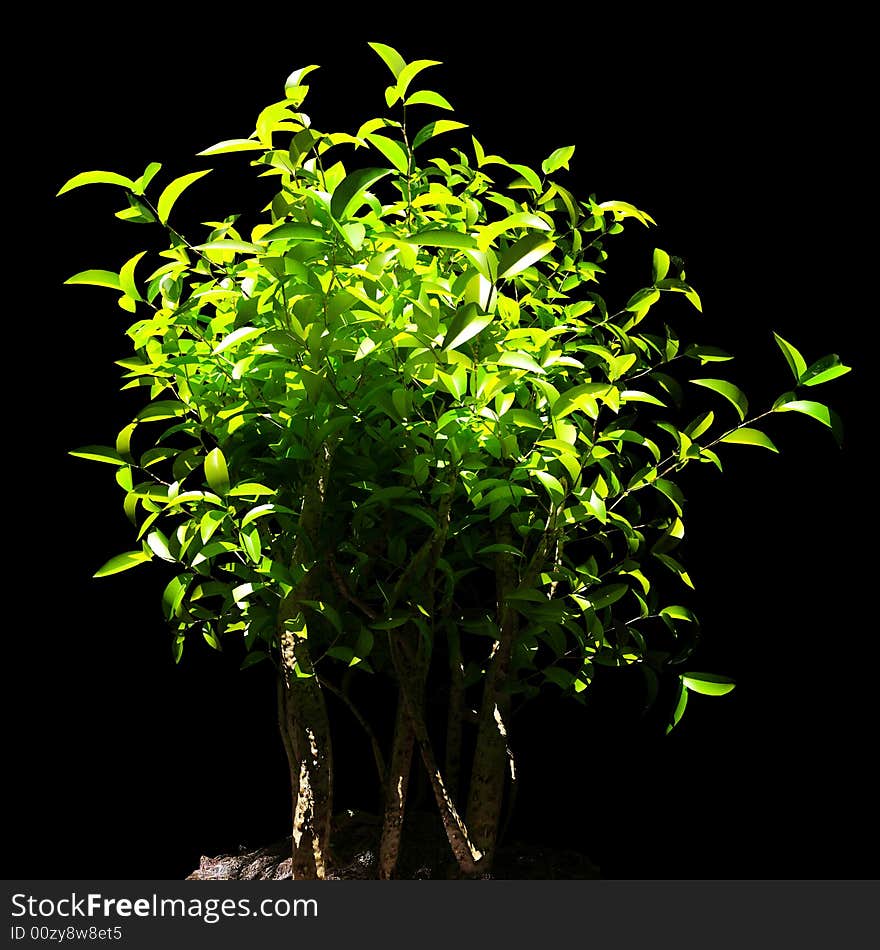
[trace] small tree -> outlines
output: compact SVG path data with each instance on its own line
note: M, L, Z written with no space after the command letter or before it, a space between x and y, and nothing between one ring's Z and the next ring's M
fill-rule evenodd
M386 804L378 870L385 879L395 874L412 760L417 752L427 772L454 857L465 875L491 868L506 785L516 774L507 738L512 707L547 685L582 700L597 666L641 668L650 702L664 673L678 677L669 729L682 718L689 691L722 696L734 687L725 676L681 670L696 644L697 620L675 588L693 586L675 551L684 534L684 498L675 476L692 462L722 466L717 450L731 443L777 449L756 423L777 412L804 412L840 434L835 413L801 394L848 371L833 354L808 365L795 347L776 336L796 387L755 415L738 386L701 369L732 358L717 348L682 341L668 320L678 305L702 309L679 259L655 248L652 281L613 307L598 293L610 239L630 223L653 225L651 217L625 201L579 200L557 180L575 147L557 148L535 169L486 153L478 140L425 162L421 156L436 137L465 128L447 117L413 124L413 114L449 112L445 97L411 85L434 61L405 62L391 47L371 43L394 77L384 95L392 115L368 120L354 133L318 131L301 110L312 65L289 76L285 99L262 110L250 138L223 141L200 154L251 153L251 165L278 184L263 221L244 236L229 215L191 242L171 223L175 204L209 169L182 176L153 196L157 162L136 179L100 170L76 175L58 193L96 182L122 187L128 206L117 217L157 225L169 244L143 279L145 250L114 271L88 270L67 281L111 287L136 321L127 329L135 354L121 360L127 387L144 387L150 399L112 446L88 446L71 454L112 464L141 547L110 559L95 576L111 575L158 557L178 568L162 596L178 662L189 636L200 635L214 648L238 639L246 650L243 667L266 661L277 667L279 726L291 771L294 877L325 877L330 853L334 757L324 696L331 691L351 707L371 743ZM380 737L348 695L351 676L367 677L376 690L397 689L398 709L393 737ZM449 681L443 757L425 719L425 678L440 667ZM474 762L462 769L462 736L470 700L477 706ZM707 409L692 400L708 390L719 401ZM701 367L683 386L674 371ZM352 148L354 166L337 158Z

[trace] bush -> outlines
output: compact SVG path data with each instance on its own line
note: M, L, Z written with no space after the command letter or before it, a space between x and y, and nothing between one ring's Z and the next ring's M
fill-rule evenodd
M717 348L682 340L670 322L682 308L702 308L680 259L655 248L652 283L611 306L599 293L610 243L627 226L651 227L651 216L623 200L578 199L562 184L575 148L558 147L535 169L487 153L475 137L468 146L444 96L412 85L433 61L405 62L390 46L371 44L393 74L385 96L390 115L367 120L355 133L317 131L302 109L313 65L290 74L283 99L262 110L250 138L222 141L201 154L250 153L251 166L278 186L261 222L243 234L235 214L210 223L208 233L189 241L173 224L176 201L210 171L196 171L155 189L161 166L153 162L138 179L99 170L75 176L58 193L100 182L121 188L128 202L118 218L157 226L169 244L146 269L145 250L114 271L86 270L67 281L110 287L136 321L127 329L134 355L121 360L126 388L145 388L146 404L111 446L86 446L72 454L113 465L141 546L110 559L95 576L111 575L157 558L176 567L162 597L178 662L189 637L202 636L213 648L242 643L245 667L267 661L277 668L279 721L293 786L293 876L324 877L331 833L334 760L324 695L330 690L350 706L370 743L386 801L379 874L394 876L412 759L419 752L453 853L465 876L491 868L505 791L516 770L507 740L512 707L548 688L582 701L599 666L640 669L650 704L662 677L676 678L669 730L680 721L690 691L721 696L734 688L729 677L687 669L699 627L684 598L692 583L675 551L684 535L684 497L676 476L692 462L723 467L719 452L731 444L778 450L757 422L779 412L803 412L841 435L834 411L803 395L849 370L832 354L809 365L793 345L776 336L795 387L755 415L739 387L714 373L732 357ZM379 736L349 696L353 677L399 696L393 737ZM429 670L445 670L448 704L442 758L425 722L425 685ZM462 769L462 736L471 703L477 707L474 760ZM442 157L422 158L440 136L459 143Z

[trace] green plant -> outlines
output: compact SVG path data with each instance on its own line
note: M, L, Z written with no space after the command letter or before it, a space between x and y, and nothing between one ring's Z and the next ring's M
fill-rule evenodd
M370 118L355 134L319 132L301 110L312 65L289 76L285 99L262 110L250 138L223 141L200 154L251 153L252 165L278 186L261 222L243 235L235 214L211 223L204 237L190 242L171 223L176 201L209 170L178 177L154 197L155 162L137 179L99 170L75 176L58 193L96 182L121 187L129 204L117 217L159 226L169 241L145 279L145 250L114 271L88 270L67 281L111 287L136 321L127 329L135 354L120 360L128 387L146 388L147 403L111 446L87 446L71 454L112 464L141 547L112 558L95 576L111 575L156 558L176 566L162 597L179 662L188 636L201 635L214 648L240 640L245 667L267 661L277 666L279 718L293 792L293 876L324 877L331 838L333 759L325 696L331 691L351 707L371 744L386 802L379 874L394 875L412 758L422 757L455 859L464 875L491 867L507 780L514 775L507 737L512 706L546 686L583 699L597 665L641 668L650 702L664 673L678 677L669 729L680 720L690 691L720 696L734 687L725 676L681 670L696 644L697 619L678 594L692 582L674 551L684 535L684 498L675 476L693 462L722 466L716 449L732 443L777 449L755 423L777 412L804 412L840 433L833 411L793 390L755 416L737 385L703 372L681 384L674 370L724 362L732 357L714 347L682 342L669 321L678 306L702 308L678 258L655 249L652 282L613 307L599 293L609 241L628 224L653 225L648 214L623 201L578 200L559 180L575 149L559 147L536 170L485 152L478 140L427 161L420 158L436 137L465 128L447 117L413 123L413 115L442 115L452 108L439 93L411 86L432 61L405 62L390 46L371 44L394 76L384 98L394 117ZM351 701L348 687L354 675L399 692L395 732L386 744ZM808 365L795 347L776 336L797 388L806 391L848 371L834 355ZM425 679L440 666L449 680L443 762L425 720ZM468 698L477 700L476 749L470 770L460 764ZM709 390L713 408L691 405ZM456 804L467 791L464 820ZM349 148L354 166L337 158Z

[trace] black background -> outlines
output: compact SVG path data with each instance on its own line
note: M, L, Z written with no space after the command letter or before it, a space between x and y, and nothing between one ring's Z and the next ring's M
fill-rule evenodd
M703 468L690 480L687 557L706 638L694 667L733 674L739 688L721 701L696 696L679 730L660 740L611 698L599 712L540 701L518 723L524 782L515 833L589 852L607 877L860 877L872 875L877 851L876 792L868 773L876 752L873 471L868 459L871 358L864 335L875 319L867 164L867 66L856 41L865 24L831 21L772 27L744 13L702 20L676 8L602 16L588 4L577 18L550 5L516 14L492 7L451 9L438 24L390 9L353 19L341 10L245 9L185 21L153 15L70 15L22 32L24 62L9 81L7 254L5 258L6 494L7 877L181 878L206 853L267 842L286 829L286 765L275 733L272 686L258 669L238 674L235 664L197 644L176 668L158 602L164 576L151 566L97 582L90 575L108 556L135 546L112 471L65 455L78 445L111 441L136 404L116 391L128 320L107 290L60 286L68 275L89 267L112 269L149 242L145 231L116 221L113 189L85 189L54 199L63 182L82 169L105 168L135 177L150 160L164 161L167 178L209 165L193 154L217 140L249 135L259 108L282 97L284 77L295 67L319 62L306 108L319 128L350 129L384 110L385 67L366 46L368 39L391 43L408 59L434 58L446 64L426 74L490 151L533 165L559 145L577 144L571 183L578 194L628 200L652 214L660 228L611 246L612 257L634 260L626 294L648 280L652 245L681 255L704 300L704 316L682 328L738 354L730 374L760 407L786 386L788 370L770 335L773 328L812 358L837 351L856 372L816 392L842 413L848 437L843 452L814 420L786 415L769 428L783 455L731 446L723 475ZM236 182L237 158L219 157L191 206L205 220L227 214L253 194ZM339 807L375 807L367 758L341 765Z

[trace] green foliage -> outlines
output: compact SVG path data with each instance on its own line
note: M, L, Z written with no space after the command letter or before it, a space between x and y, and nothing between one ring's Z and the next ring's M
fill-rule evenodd
M386 112L351 132L321 132L301 110L311 66L290 74L283 99L262 110L250 137L224 140L201 154L241 156L277 187L261 222L243 233L234 214L219 218L188 240L172 226L187 189L210 171L195 171L157 188L158 162L136 180L108 171L74 176L58 193L95 183L117 186L127 204L118 217L152 226L165 240L114 270L86 270L67 281L110 287L135 319L127 331L133 353L119 360L125 385L142 391L146 404L111 447L87 446L74 455L114 465L142 549L113 557L97 577L158 558L177 567L163 598L178 658L193 632L215 647L239 637L249 652L243 666L276 657L279 605L306 573L333 560L306 612L314 671L347 667L391 673L387 631L413 629L430 650L452 629L460 636L470 685L479 683L505 610L519 618L506 690L528 698L546 684L582 700L597 667L641 666L649 684L690 657L696 641L697 617L676 602L693 582L674 553L685 536L684 498L675 476L690 464L722 465L715 450L730 443L777 449L755 422L775 412L803 413L840 432L831 409L796 392L784 393L772 408L750 417L745 394L727 378L690 377L689 370L731 359L717 348L680 340L672 322L681 307L703 308L677 257L657 247L652 256L652 282L623 299L606 301L599 291L613 238L631 223L650 228L654 219L625 201L574 197L559 176L575 158L573 145L555 149L536 170L486 153L477 139L462 139L463 123L435 116L452 108L439 92L414 88L434 61L407 62L389 46L370 44L391 71ZM303 562L294 558L313 458L332 450L319 543ZM809 365L792 344L775 337L798 388L818 386L848 371L833 354ZM721 696L733 687L726 678L682 673L670 725L679 722L689 691ZM511 562L515 584L496 605L494 578L500 561Z

